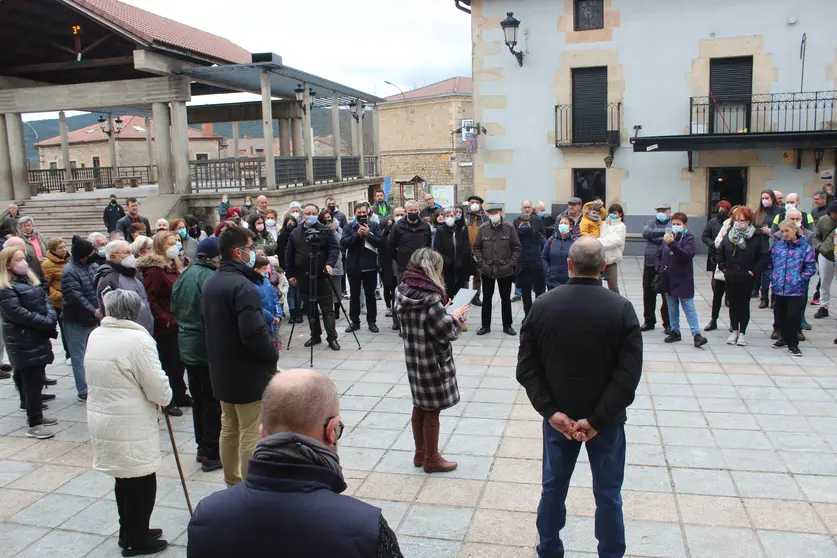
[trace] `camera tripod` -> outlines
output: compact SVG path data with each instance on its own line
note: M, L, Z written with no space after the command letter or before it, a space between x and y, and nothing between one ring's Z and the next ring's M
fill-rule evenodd
M317 315L319 302L318 295L318 278L317 271L319 267L318 263L320 234L316 229L310 229L304 233L304 238L309 247L308 291L306 312L308 319L309 325L315 320L319 319ZM344 316L349 320L348 315L342 303L342 297L338 295L334 285L329 278L332 276L327 276L326 281L330 288ZM314 345L312 344L310 348L309 366L313 368L313 359ZM296 322L292 326L287 346L289 350L291 343ZM359 349L361 349L361 345L355 332L351 331ZM335 330L337 320L335 318Z

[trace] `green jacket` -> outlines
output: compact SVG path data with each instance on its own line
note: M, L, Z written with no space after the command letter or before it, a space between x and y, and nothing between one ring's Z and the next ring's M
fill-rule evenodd
M835 261L835 230L837 230L837 221L833 220L828 214L822 216L817 220L813 244L815 251L830 261Z
M173 286L171 305L171 311L178 323L180 360L188 365L208 366L208 358L204 330L202 323L201 308L201 294L204 284L214 272L213 268L203 260L199 259L182 273Z

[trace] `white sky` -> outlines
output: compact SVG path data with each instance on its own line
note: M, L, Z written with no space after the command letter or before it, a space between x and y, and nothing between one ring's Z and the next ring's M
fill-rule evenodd
M381 97L397 94L397 90L383 81L392 81L406 91L459 75L471 76L471 51L470 16L456 9L452 0L361 0L357 1L325 0L237 0L121 0L127 3L228 39L251 52L273 52L281 56L285 64ZM57 113L26 114L26 120L57 117Z

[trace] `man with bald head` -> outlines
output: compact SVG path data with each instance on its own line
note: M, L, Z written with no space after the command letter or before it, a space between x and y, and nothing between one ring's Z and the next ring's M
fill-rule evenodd
M256 199L256 210L258 214L264 218L266 218L266 214L268 210L268 201L267 197L263 195L259 195Z
M522 326L516 378L523 385L534 408L543 418L544 457L541 500L538 509L537 525L540 541L537 550L539 556L564 556L564 548L559 533L566 523L565 499L581 445L585 442L592 474L596 507L596 532L599 556L623 556L626 549L621 494L626 454L625 432L626 408L633 402L642 367L642 338L635 310L629 301L602 286L600 275L605 266L604 252L598 238L580 237L572 246L568 263L571 279L563 286L536 299Z
M346 488L337 452L337 445L344 428L339 412L339 399L335 386L326 375L308 369L294 369L282 372L273 377L265 390L262 401L262 422L259 428L260 441L249 464L246 480L227 490L214 493L200 501L189 524L187 556L204 558L239 556L257 556L273 553L288 558L337 556L351 558L402 557L397 540L378 508L341 494Z

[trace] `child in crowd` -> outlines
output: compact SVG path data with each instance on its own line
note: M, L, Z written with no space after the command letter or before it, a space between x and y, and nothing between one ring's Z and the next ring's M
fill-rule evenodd
M270 332L278 349L281 349L281 343L279 339L279 327L284 314L277 294L270 282L269 278L270 262L265 256L257 256L253 269L264 278L260 281L254 281L254 284L258 289L264 317Z
M600 235L600 228L602 220L606 215L604 211L602 201L597 199L584 205L582 211L583 215L580 223L579 230L581 236L592 236L598 238Z
M287 294L289 290L290 286L283 270L279 264L279 260L277 256L270 256L268 259L270 262L269 280L275 291L279 299L280 307L284 308L287 298Z

